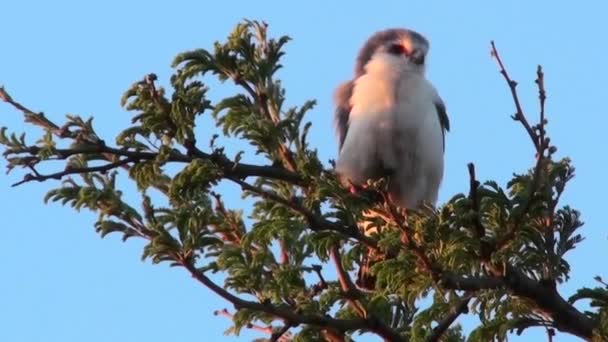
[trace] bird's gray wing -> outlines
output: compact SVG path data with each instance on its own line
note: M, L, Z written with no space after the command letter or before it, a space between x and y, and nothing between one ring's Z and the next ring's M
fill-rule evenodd
M440 124L442 128L443 145L444 151L445 149L445 133L450 130L450 125L445 104L441 98L439 97L438 96L434 103L439 117Z
M348 81L337 87L334 94L334 99L336 104L336 108L334 116L334 121L336 128L336 132L338 136L339 147L339 151L341 150L349 128L349 117L352 107L350 103L350 99L353 91L354 85L354 81Z

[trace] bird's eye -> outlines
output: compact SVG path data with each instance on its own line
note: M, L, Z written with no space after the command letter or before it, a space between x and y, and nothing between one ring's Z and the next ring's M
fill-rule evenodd
M406 52L404 47L400 44L392 44L388 47L387 51L388 53L396 55L402 55Z

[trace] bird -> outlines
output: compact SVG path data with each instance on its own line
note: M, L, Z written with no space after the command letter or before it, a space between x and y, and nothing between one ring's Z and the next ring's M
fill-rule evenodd
M435 206L444 171L445 136L450 127L446 106L435 87L426 77L426 58L430 48L429 41L421 34L408 28L391 28L374 33L364 44L357 55L353 79L339 85L334 92L335 109L334 120L338 143L338 156L335 166L335 171L342 184L355 192L358 187L364 187L368 180L387 179L387 190L390 200L399 207L409 209L420 209L425 203ZM374 281L369 272L369 255L366 268L363 263L359 273L358 285ZM369 220L373 213L363 213L368 220L358 223L361 230L369 228ZM366 235L372 234L364 231Z

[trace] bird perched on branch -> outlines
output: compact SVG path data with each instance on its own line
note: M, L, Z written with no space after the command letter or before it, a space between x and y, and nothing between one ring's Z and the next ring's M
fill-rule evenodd
M427 39L415 31L397 28L377 32L364 44L357 57L354 78L340 85L335 92L336 109L335 120L339 146L339 154L336 164L336 171L345 186L364 186L369 179L376 180L387 177L389 198L401 208L418 208L424 203L435 205L444 168L445 132L449 130L449 122L444 103L435 88L425 77L425 62L429 47ZM359 280L369 276L363 265ZM362 221L360 228L365 229L366 224Z

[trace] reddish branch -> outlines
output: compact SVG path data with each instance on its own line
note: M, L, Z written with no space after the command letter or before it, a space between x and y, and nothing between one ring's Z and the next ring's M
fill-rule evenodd
M292 340L292 334L288 331L291 327L290 325L286 325L278 329L272 326L266 326L266 327L251 323L247 325L248 330L249 329L270 335L271 337L270 341L277 342L288 342ZM214 315L219 315L224 316L230 319L234 319L234 315L230 313L227 309L214 311Z
M334 263L337 273L339 282L344 295L348 300L350 304L360 317L367 317L367 312L358 299L362 297L362 293L360 292L352 281L348 273L343 268L338 245L333 245L330 250L331 258Z
M233 221L235 220L233 218L226 209L220 195L213 191L209 193L215 200L215 205L214 209L219 215L223 220L223 222L227 229L222 229L216 224L210 225L212 232L219 235L225 243L240 245L244 234L245 233L238 223Z

